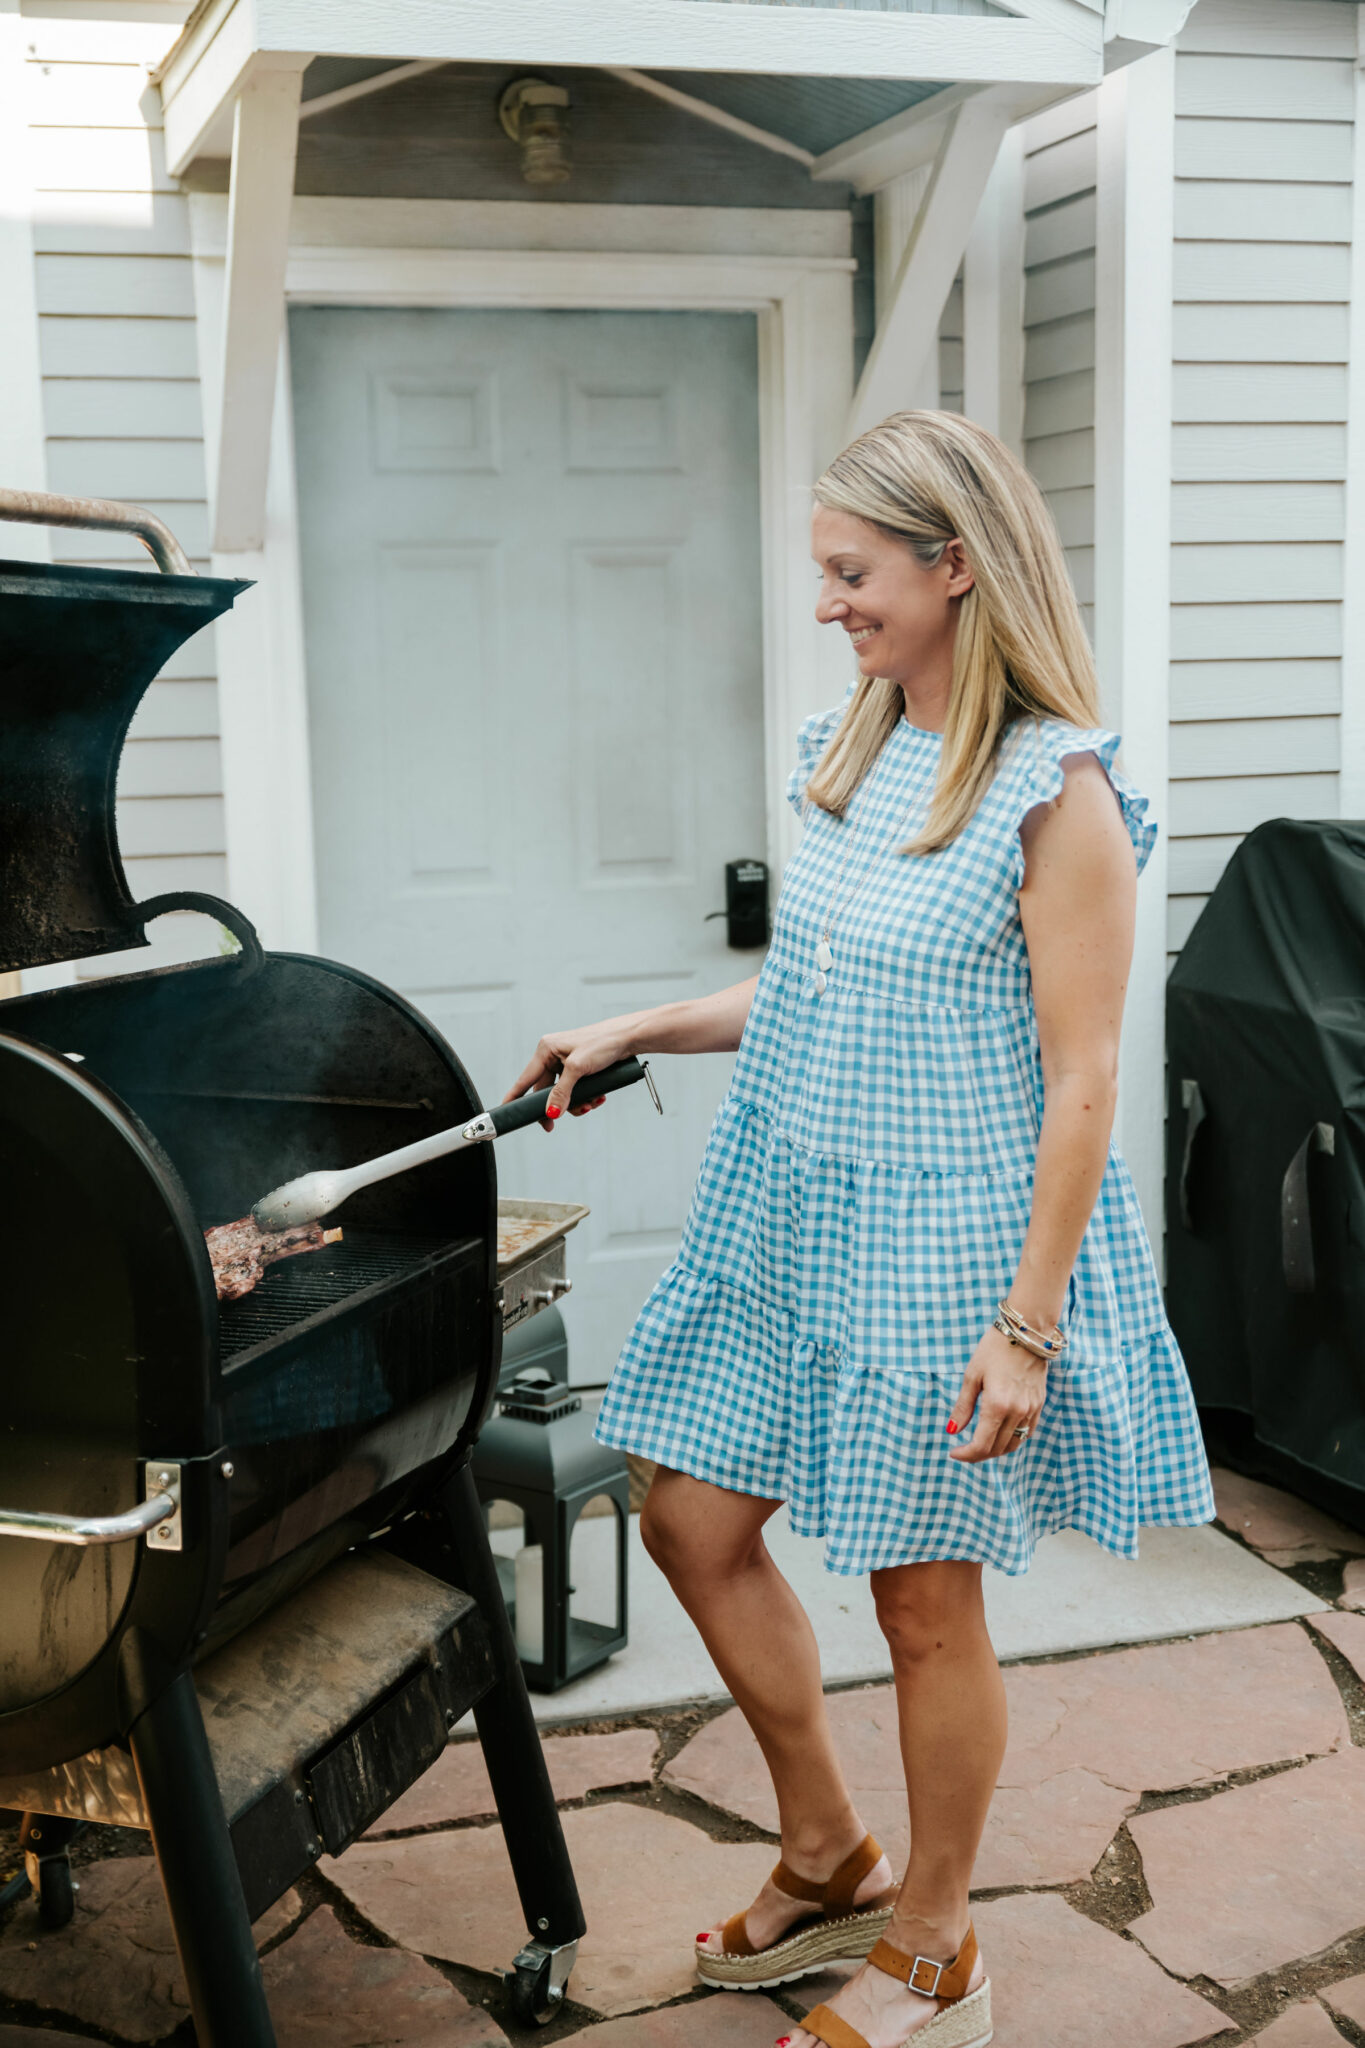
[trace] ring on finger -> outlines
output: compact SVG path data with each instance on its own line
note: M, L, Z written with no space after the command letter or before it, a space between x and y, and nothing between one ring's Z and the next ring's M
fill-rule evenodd
M1016 1427L1012 1433L1014 1437L1019 1439L1026 1438L1030 1433L1030 1426L1026 1424Z

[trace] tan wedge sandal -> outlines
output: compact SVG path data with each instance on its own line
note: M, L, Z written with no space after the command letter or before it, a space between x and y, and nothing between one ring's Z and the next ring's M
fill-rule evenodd
M905 2048L985 2048L993 2039L989 1977L971 1993L967 1990L978 1956L978 1943L971 1925L957 1955L945 1964L903 1952L883 1938L867 1956L870 1963L923 1997L945 2002L935 2017L909 2037ZM830 2048L870 2048L861 2033L829 2007L823 2004L813 2008L800 2025Z
M760 1950L755 1950L746 1931L746 1912L737 1913L724 1924L720 1951L697 1943L696 1964L698 1975L708 1983L750 1991L776 1986L821 1968L833 1960L865 1958L889 1923L897 1888L894 1883L859 1908L853 1903L858 1888L884 1855L880 1845L869 1834L823 1884L803 1879L780 1860L771 1874L771 1882L788 1897L821 1907L821 1918L803 1921L787 1935Z

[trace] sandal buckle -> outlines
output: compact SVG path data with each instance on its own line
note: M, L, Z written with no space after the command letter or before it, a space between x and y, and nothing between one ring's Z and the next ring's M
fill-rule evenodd
M929 1958L916 1955L906 1986L920 1995L932 1998L937 1996L939 1983L947 1965ZM932 1973L932 1981L928 1983L920 1981L920 1970Z

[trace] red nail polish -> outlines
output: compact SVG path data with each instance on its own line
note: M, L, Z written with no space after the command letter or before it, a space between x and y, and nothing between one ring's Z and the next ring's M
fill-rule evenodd
M709 1936L710 1930L703 1930L694 1937L697 1943L702 1943L707 1941Z
M562 1110L559 1106L553 1105L548 1105L545 1113L548 1119L553 1120L558 1119L562 1114Z
M950 1419L945 1427L949 1435L956 1435L959 1427L955 1421Z

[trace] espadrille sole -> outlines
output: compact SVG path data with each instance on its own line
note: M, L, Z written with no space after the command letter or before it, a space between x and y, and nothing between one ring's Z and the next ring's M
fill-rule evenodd
M990 1981L988 1977L975 1991L939 2012L933 2020L910 2036L906 2048L986 2048L993 2038L991 2011Z
M891 1918L891 1907L863 1912L835 1921L818 1920L752 1956L727 1956L698 1947L696 1954L697 1975L706 1983L743 1990L761 1990L790 1982L820 1969L833 1960L864 1958L885 1932Z

